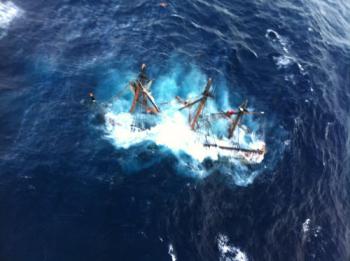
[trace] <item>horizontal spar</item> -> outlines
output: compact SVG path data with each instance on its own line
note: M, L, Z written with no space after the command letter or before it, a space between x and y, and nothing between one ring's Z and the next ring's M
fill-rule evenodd
M222 149L236 151L252 153L262 154L266 151L262 149L263 150L257 150L249 149L234 147L222 146L215 144L205 143L204 146L207 147L216 147Z

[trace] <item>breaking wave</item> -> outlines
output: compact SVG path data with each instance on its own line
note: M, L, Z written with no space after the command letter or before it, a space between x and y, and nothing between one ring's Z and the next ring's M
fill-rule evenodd
M171 259L172 261L176 261L177 259L175 253L174 248L172 244L169 244L168 253L171 257Z
M218 237L217 242L218 247L220 255L219 261L248 261L248 259L247 255L238 248L229 244L229 238L225 235L220 234Z
M134 116L128 113L115 113L111 111L106 113L107 125L107 130L114 142L118 147L127 148L145 141L151 141L160 146L165 146L173 151L176 155L180 155L183 152L189 155L194 159L201 162L208 158L214 160L218 160L222 156L230 157L230 152L222 152L216 149L208 148L203 145L207 138L205 133L191 131L186 118L181 112L166 112L155 126L148 129L141 130L129 128L134 124ZM258 139L256 135L247 133L243 131L239 131L239 135L238 139L243 140L242 144L246 144L253 149L259 149L265 143ZM262 158L257 159L257 163L261 162ZM227 139L224 140L228 143Z
M289 67L293 64L296 64L300 73L303 75L307 74L306 73L305 69L302 64L298 61L298 59L295 54L291 51L290 46L288 39L282 36L277 32L271 29L267 29L266 32L265 36L271 43L274 48L279 54L279 55L274 56L273 59L278 69L285 69Z
M9 1L7 2L0 2L0 38L2 38L5 34L6 36L6 31L5 31L9 26L12 21L17 17L22 14L23 11L13 3Z
M302 225L302 237L304 244L306 241L310 241L314 238L320 237L319 236L320 234L322 229L321 226L318 226L312 223L310 218L307 218Z

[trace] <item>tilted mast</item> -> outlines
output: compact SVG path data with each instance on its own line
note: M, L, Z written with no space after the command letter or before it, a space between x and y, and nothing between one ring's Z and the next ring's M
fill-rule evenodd
M141 105L145 108L148 113L153 113L155 114L160 112L160 110L156 103L154 98L148 90L142 85L140 81L136 81L136 82L131 83L131 87L134 93L134 97L130 111L130 113L132 113L136 110L137 102L138 104L141 96L142 100ZM151 107L148 106L148 100L151 104Z
M230 140L233 136L234 132L237 127L241 127L240 122L245 114L264 114L264 112L260 112L248 111L247 108L248 101L246 99L239 107L237 112L231 111L229 111L226 113L221 112L220 115L224 115L226 118L230 119L231 115L236 115L235 119L232 121L229 127L228 132L228 137ZM231 146L219 145L215 143L208 143L208 142L203 145L206 147L211 147L218 148L223 150L234 151L253 154L257 154L261 155L265 154L266 150L265 146L264 146L259 149L254 149L242 148L238 146Z
M140 97L140 89L137 85L136 83L132 83L131 82L130 87L134 94L134 99L133 97L132 105L130 109L130 113L133 113L135 111L136 107L137 104Z
M235 119L231 124L228 131L228 138L232 138L235 130L238 127L236 126L242 127L240 124L240 122L245 114L253 114L262 115L265 113L262 111L258 112L254 111L248 111L247 107L248 103L248 101L246 100L239 106L237 114L236 112L235 114L237 115Z
M240 107L239 105L239 109L237 115L235 119L230 126L228 132L228 138L232 138L235 130L242 118L244 114L248 112L246 108L247 106L247 101L246 99Z
M141 70L141 71L136 81L130 83L130 87L132 91L134 94L132 105L130 109L130 113L133 113L136 108L138 102L139 104L140 96L142 96L142 100L141 105L145 108L147 113L153 113L155 114L160 112L160 110L156 103L154 98L151 94L149 90L153 80L149 80L147 76L145 71L146 69L146 65L142 63ZM148 106L148 100L151 104L151 107Z
M195 130L197 122L198 122L199 117L201 114L207 101L208 97L211 97L210 89L212 84L212 80L213 79L209 78L202 96L201 99L198 100L200 103L195 113L195 115L192 122L191 123L191 129L194 130Z

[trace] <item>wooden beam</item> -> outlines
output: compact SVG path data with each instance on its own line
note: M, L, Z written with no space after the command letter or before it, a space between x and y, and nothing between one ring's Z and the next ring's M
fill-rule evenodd
M210 77L206 85L205 89L203 93L203 97L197 101L200 101L200 103L198 107L192 122L191 125L191 129L194 130L195 130L199 117L201 114L203 110L207 100L210 95L210 92L209 92L212 82L211 78Z
M244 114L240 111L237 115L235 120L232 123L229 128L228 134L228 138L232 138L235 130L240 120L243 115Z
M140 89L138 85L139 84L133 83L131 83L135 85L130 87L134 88L135 92L134 90L134 97L131 108L130 109L130 113L134 113L137 103L139 99L140 93Z

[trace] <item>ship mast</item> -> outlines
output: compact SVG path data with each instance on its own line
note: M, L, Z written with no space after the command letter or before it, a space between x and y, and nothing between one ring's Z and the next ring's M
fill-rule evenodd
M240 125L240 121L241 121L244 115L248 114L252 114L263 115L264 113L263 111L259 112L252 111L248 111L247 107L248 105L248 101L246 100L239 106L238 111L236 114L236 118L235 119L231 124L228 131L228 138L232 138L235 130L238 127L236 126L241 127Z
M202 95L204 95L197 101L200 102L200 103L195 113L195 115L192 122L191 123L191 129L194 130L195 130L198 120L200 116L203 111L205 105L207 101L208 97L210 97L212 96L210 92L211 84L212 84L212 80L213 79L209 78L204 91Z
M145 108L147 113L151 113L156 114L160 112L160 110L156 103L154 98L148 90L148 88L144 87L141 82L142 81L137 80L136 81L131 83L130 86L134 94L132 105L130 109L130 113L134 113L136 107L139 102L140 98L140 96L142 96L142 100L141 105ZM151 106L148 106L148 101L150 102ZM147 84L149 85L153 82L151 81Z
M241 120L243 116L247 111L246 106L247 108L247 101L246 99L240 107L239 105L239 109L237 115L235 119L231 124L228 131L228 138L232 138L235 130Z
M191 102L184 100L177 96L176 97L178 102L184 105L180 110L187 108L191 108L195 104L199 103L199 104L194 114L193 121L190 120L190 126L192 130L195 130L198 123L199 118L203 111L206 103L209 97L212 97L210 90L212 83L211 77L209 78L204 91L200 97ZM229 139L231 139L237 126L242 128L244 127L239 124L245 114L264 114L264 112L258 112L248 111L247 107L248 102L246 99L239 107L237 112L231 111L217 113L213 115L222 115L226 117L231 123L228 129L228 135ZM262 155L266 153L265 145L258 149L242 148L238 146L229 146L212 143L206 141L203 145L208 148L212 147L217 148L223 150L234 151L243 153L248 154L255 154ZM231 115L236 115L235 119L231 120Z
M141 66L141 70L136 80L130 83L130 88L134 95L131 108L130 109L130 113L134 113L135 110L138 103L145 108L146 112L149 113L156 114L160 112L160 110L156 103L154 98L151 94L149 90L151 85L153 81L149 79L146 73L146 64L142 64ZM148 102L150 102L152 106L148 106ZM142 101L140 102L140 96L142 96Z
M130 113L133 113L134 112L140 96L140 89L136 83L135 82L131 82L133 83L130 83L130 87L134 94L134 99L133 97L132 105L130 109Z

